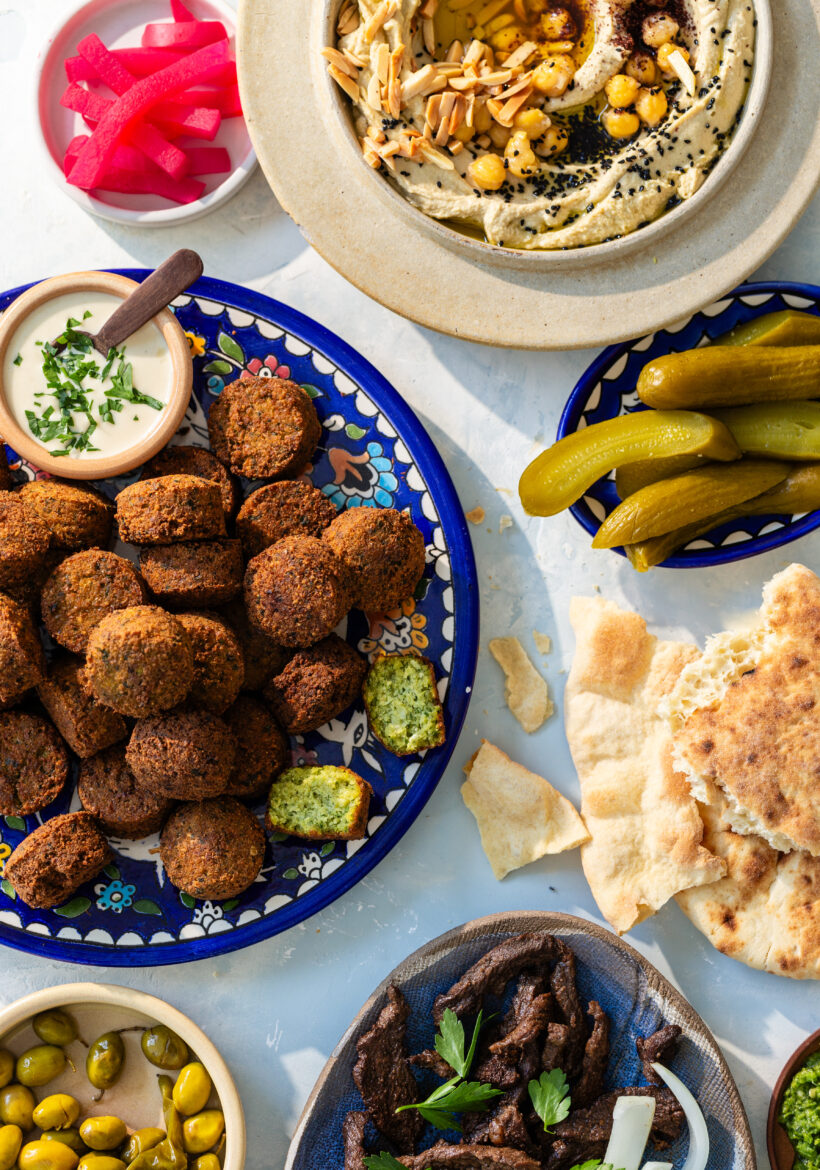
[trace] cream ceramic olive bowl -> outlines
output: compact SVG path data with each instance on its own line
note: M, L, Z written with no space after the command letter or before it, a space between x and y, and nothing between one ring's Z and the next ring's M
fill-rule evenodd
M137 283L119 274L92 271L71 273L51 278L33 286L14 301L0 318L0 436L22 457L43 471L69 479L95 480L116 477L142 464L166 445L177 430L185 414L192 391L193 371L190 349L183 330L170 310L164 309L151 319L163 335L172 363L172 384L169 398L158 425L142 439L124 451L94 459L73 459L51 456L42 444L23 430L8 408L3 372L7 347L18 328L33 311L50 300L67 294L106 293L124 299L137 287Z
M158 1070L144 1058L140 1049L140 1029L155 1023L165 1024L181 1037L208 1072L225 1119L225 1138L223 1170L243 1170L246 1150L246 1134L243 1110L236 1087L225 1061L204 1032L184 1014L158 998L123 986L89 983L72 983L41 990L14 1002L0 1011L0 1047L10 1047L16 1054L37 1041L30 1026L31 1019L39 1013L54 1008L66 1009L76 1018L81 1038L89 1043L109 1029L125 1029L126 1058L122 1076L97 1105L93 1103L94 1090L85 1078L81 1046L75 1042L80 1057L77 1073L66 1072L36 1092L38 1099L53 1092L68 1092L79 1099L84 1112L120 1116L131 1130L157 1124L160 1116L160 1097L156 1081Z

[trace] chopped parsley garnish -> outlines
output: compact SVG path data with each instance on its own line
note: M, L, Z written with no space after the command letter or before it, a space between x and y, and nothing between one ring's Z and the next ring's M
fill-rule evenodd
M554 1069L549 1072L542 1073L538 1080L531 1080L528 1085L529 1096L536 1112L543 1122L545 1132L549 1132L550 1128L567 1117L571 1103L567 1078L561 1069Z
M13 364L16 366L20 366L23 361L22 355L18 352L16 356L13 360Z
M126 347L110 349L102 368L90 337L77 329L81 321L69 316L64 330L53 343L38 341L34 343L42 350L42 369L47 389L33 392L37 410L26 410L25 415L31 434L45 444L57 441L59 445L48 453L57 456L100 451L91 441L99 422L116 423L115 415L123 410L125 402L146 406L158 411L163 409L163 402L138 390L133 384L133 366L126 358ZM104 383L110 381L109 388L87 385L89 378ZM44 399L52 397L54 402L44 407ZM94 401L94 393L104 395L101 401ZM92 316L91 311L85 310L83 320ZM23 362L19 353L15 365ZM139 415L133 415L134 421L139 421Z

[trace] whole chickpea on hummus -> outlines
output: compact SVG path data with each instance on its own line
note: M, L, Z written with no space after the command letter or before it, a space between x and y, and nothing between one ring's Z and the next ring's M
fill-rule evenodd
M730 141L742 111L752 71L756 22L752 0L341 0L336 46L323 50L329 72L354 104L354 121L366 163L390 176L410 202L427 214L501 246L530 249L567 249L605 242L634 232L698 191Z

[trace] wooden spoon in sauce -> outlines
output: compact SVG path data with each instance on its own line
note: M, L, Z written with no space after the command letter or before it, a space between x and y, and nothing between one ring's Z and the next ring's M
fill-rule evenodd
M96 334L78 330L90 338L93 346L106 358L110 350L117 347L169 304L203 274L203 261L197 253L189 249L179 249L156 269L121 303ZM55 344L56 351L60 352L66 344Z

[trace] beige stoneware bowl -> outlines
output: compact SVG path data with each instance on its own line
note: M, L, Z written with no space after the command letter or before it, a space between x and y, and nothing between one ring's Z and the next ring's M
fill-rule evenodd
M177 430L185 414L192 390L193 372L190 350L183 330L170 310L165 309L151 319L164 337L172 361L172 385L169 399L158 425L143 439L124 451L108 456L92 459L74 459L50 456L44 446L22 429L8 409L3 376L3 369L8 345L18 328L32 311L53 298L76 292L107 293L124 299L137 287L137 283L119 274L92 271L71 273L52 278L35 285L20 296L0 317L0 436L23 458L42 470L62 478L92 480L114 477L133 469L150 458L166 445Z
M109 1029L140 1028L155 1023L165 1024L180 1036L208 1071L214 1086L213 1104L217 1097L225 1118L224 1170L242 1170L245 1162L246 1134L242 1105L229 1069L217 1049L200 1028L181 1012L156 997L121 986L90 983L73 983L41 990L14 1002L0 1012L0 1047L8 1046L16 1054L38 1041L28 1023L36 1013L55 1008L65 1008L77 1019L80 1035L88 1044ZM78 1097L84 1110L93 1115L118 1115L131 1129L160 1123L160 1097L155 1077L159 1070L142 1057L139 1030L125 1033L126 1059L122 1076L97 1105L92 1102L93 1087L86 1083L86 1095L76 1082L85 1080L81 1064L79 1078L73 1073L65 1073L37 1092L38 1098L52 1092L67 1092Z

